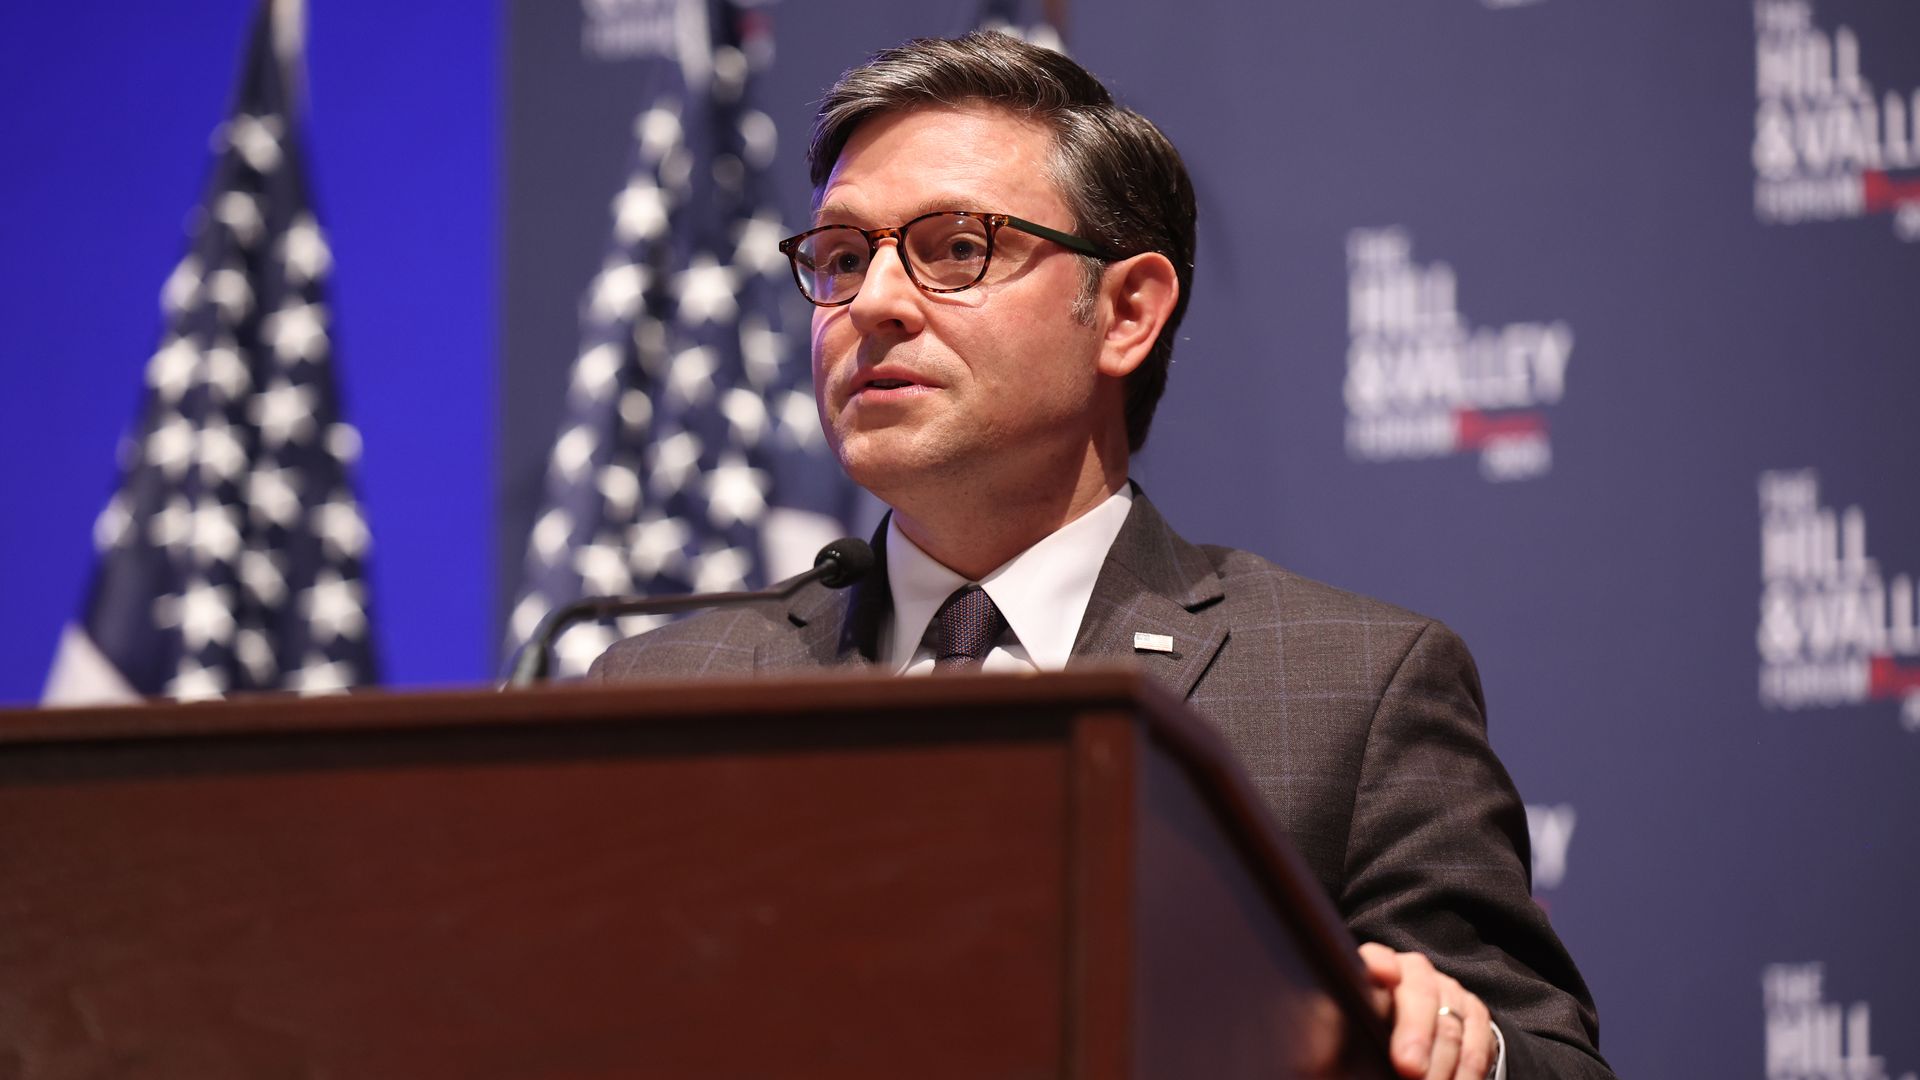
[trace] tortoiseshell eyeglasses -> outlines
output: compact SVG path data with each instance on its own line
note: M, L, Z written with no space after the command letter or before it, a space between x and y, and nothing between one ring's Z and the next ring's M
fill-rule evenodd
M983 281L992 257L996 237L1001 228L1012 228L1061 245L1078 253L1106 260L1116 257L1082 238L1009 215L968 211L940 211L921 215L898 227L868 230L840 224L817 227L781 241L778 249L788 256L799 291L813 304L825 307L846 305L856 297L883 239L895 239L910 280L927 293L943 294L963 291Z

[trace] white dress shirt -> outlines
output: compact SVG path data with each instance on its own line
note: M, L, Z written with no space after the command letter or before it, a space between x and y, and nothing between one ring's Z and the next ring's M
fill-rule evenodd
M1100 570L1132 506L1131 484L986 575L978 582L1005 618L1009 628L980 666L984 672L1056 671L1065 667ZM885 546L892 610L884 627L881 651L891 672L919 676L934 671L937 650L930 631L933 616L952 593L971 582L934 559L909 540L890 517ZM1487 1080L1506 1080L1504 1036L1494 1024L1497 1057Z
M1102 565L1132 506L1131 485L1124 485L1117 493L981 578L978 583L1006 619L1009 631L986 657L981 669L989 673L1064 669ZM884 547L893 609L884 629L882 651L891 672L918 675L932 672L935 661L934 645L926 640L932 618L949 596L970 581L929 556L902 534L896 521L890 519Z

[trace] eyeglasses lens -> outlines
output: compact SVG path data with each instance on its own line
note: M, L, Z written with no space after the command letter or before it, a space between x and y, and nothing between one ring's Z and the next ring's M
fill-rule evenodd
M961 289L977 282L985 270L989 240L985 223L977 217L957 214L940 214L921 219L913 223L906 236L905 247L918 280L927 287L938 289Z
M864 233L848 225L822 228L807 236L796 245L792 253L801 286L809 298L817 302L836 303L853 295L864 278L870 259L870 247Z

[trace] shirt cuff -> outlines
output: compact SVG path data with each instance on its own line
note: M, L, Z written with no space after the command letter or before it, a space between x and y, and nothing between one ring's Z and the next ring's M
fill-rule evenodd
M1496 1057L1493 1065L1488 1072L1486 1080L1506 1080L1507 1076L1506 1057L1506 1050L1504 1036L1497 1024L1490 1021L1496 1044Z

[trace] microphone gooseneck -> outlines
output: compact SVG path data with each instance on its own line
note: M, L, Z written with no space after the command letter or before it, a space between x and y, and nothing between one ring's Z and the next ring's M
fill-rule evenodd
M864 578L877 561L870 545L856 537L844 537L831 542L821 549L812 568L764 590L692 594L656 598L631 596L585 597L563 605L548 614L516 657L506 688L527 687L548 678L553 644L564 631L578 622L641 614L666 614L712 607L786 598L816 580L829 588L844 588Z

